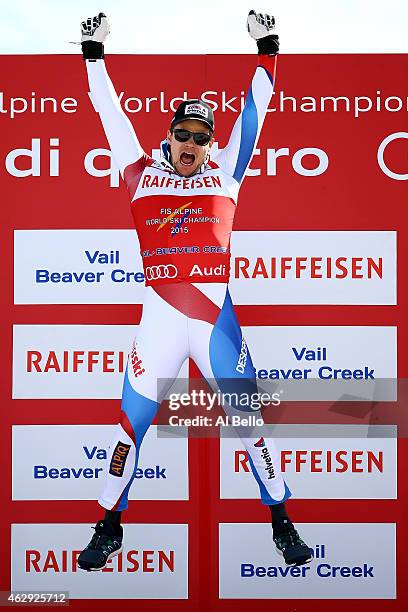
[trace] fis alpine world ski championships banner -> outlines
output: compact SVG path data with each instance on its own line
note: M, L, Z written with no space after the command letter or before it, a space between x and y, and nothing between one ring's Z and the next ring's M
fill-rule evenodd
M312 401L294 403L297 417L270 427L280 453L280 467L294 495L287 506L302 536L314 548L314 561L305 568L287 568L273 547L268 509L260 504L247 453L237 437L202 439L179 434L160 438L154 425L147 433L126 513L124 550L99 575L83 573L77 566L78 555L94 533L90 528L103 514L96 501L102 488L112 427L119 419L121 388L127 357L140 321L144 276L126 189L114 164L98 115L89 96L85 68L81 56L0 56L0 154L2 257L1 273L2 371L0 427L3 434L0 449L3 553L0 591L69 592L72 608L111 609L113 598L126 610L137 604L143 612L173 610L242 610L274 600L282 610L325 611L328 598L334 611L355 605L363 612L384 609L403 610L408 600L406 543L408 535L406 519L408 452L406 439L395 423L396 389L382 388L381 381L408 378L407 268L408 250L407 195L408 99L404 79L408 66L406 55L294 55L279 57L275 93L240 196L231 244L231 293L246 340L238 365L246 359L246 345L250 348L259 382L280 385L292 381L362 381L371 392L361 398L345 387L340 396L329 387ZM223 148L243 104L257 61L257 56L112 56L105 61L123 108L147 153L157 156L174 110L182 99L202 97L215 109L215 151ZM196 269L193 244L189 245L192 264L205 282L225 273L215 267ZM186 361L179 376L197 375L194 364ZM378 407L389 410L389 420L378 418ZM164 337L168 321L156 321ZM328 414L338 415L338 423L325 420ZM138 356L136 367L143 368L143 356ZM303 425L313 411L313 424Z

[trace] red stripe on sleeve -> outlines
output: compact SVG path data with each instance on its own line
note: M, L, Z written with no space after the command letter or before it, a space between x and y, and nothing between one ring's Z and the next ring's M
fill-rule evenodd
M258 65L263 67L269 72L274 82L275 80L275 76L277 59L278 55L273 55L273 56L261 54L262 55L258 55Z

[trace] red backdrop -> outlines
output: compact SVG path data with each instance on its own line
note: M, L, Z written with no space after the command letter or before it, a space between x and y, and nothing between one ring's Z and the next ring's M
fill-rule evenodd
M64 523L95 522L95 501L11 501L11 424L73 424L116 423L120 403L115 400L12 400L12 324L134 324L140 320L141 305L13 305L13 229L70 229L132 228L127 194L123 184L118 188L109 188L109 180L92 177L83 170L83 158L89 149L107 146L101 125L88 98L85 68L79 56L4 56L0 58L3 96L0 142L2 201L0 209L3 259L1 270L3 293L1 312L3 355L1 397L2 520L0 526L4 546L0 590L10 589L10 523L60 522ZM398 304L391 306L260 305L237 306L240 325L361 325L398 326L398 377L408 376L408 362L405 347L408 341L407 302L407 259L406 182L387 177L377 164L377 149L386 136L406 130L406 100L402 75L407 73L408 57L399 55L328 55L300 56L282 56L278 62L276 100L280 91L299 100L303 96L347 96L352 103L355 96L380 97L401 96L405 107L398 112L372 110L354 118L352 111L292 112L287 102L285 110L268 114L259 144L260 152L251 165L261 169L261 176L248 177L242 188L234 230L398 230ZM191 439L189 445L189 463L194 466L194 478L190 472L190 501L131 502L125 521L189 523L189 601L142 601L137 604L144 610L234 610L267 603L254 600L218 600L218 522L266 521L265 509L255 500L219 500L219 450L217 440ZM227 99L247 90L256 62L255 56L110 56L106 62L117 91L142 99L165 91L166 101L187 91L190 98L208 91L227 92ZM386 601L389 610L405 610L408 589L405 578L408 567L403 543L407 541L407 524L404 520L407 495L407 440L398 439L398 500L292 500L291 507L295 522L397 522L397 600ZM42 176L19 178L8 173L3 162L11 149L30 146L32 137L42 139ZM24 112L11 119L8 110L10 97L32 98L32 91L38 97L75 97L78 102L76 113ZM129 115L146 150L156 148L168 128L170 113L161 113L156 103L151 110ZM301 176L294 171L290 159L298 149L317 146L330 157L327 172L315 177ZM385 162L395 172L406 173L406 140L400 138L387 147ZM273 601L283 612L297 610L326 610L325 600ZM60 176L47 176L48 138L59 138ZM224 146L236 113L216 111L216 132L220 145ZM266 175L266 148L290 148L290 157L278 158L277 176ZM361 600L349 603L369 612L382 609L383 601ZM86 601L88 608L111 609L113 601ZM332 610L341 610L350 602L330 601ZM120 608L130 610L136 603L125 599ZM70 605L78 610L86 603L74 600ZM305 167L313 167L313 160L304 160Z

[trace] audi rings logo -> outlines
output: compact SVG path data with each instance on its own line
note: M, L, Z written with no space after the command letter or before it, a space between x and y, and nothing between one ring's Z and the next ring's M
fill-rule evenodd
M152 266L146 267L145 272L145 276L148 281L168 278L171 279L176 277L178 273L178 269L173 264L164 265Z

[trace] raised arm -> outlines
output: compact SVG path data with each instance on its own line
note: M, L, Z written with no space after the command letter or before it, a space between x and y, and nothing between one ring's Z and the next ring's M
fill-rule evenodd
M130 121L121 108L119 100L112 83L107 72L104 60L104 48L103 43L109 33L109 27L106 17L102 12L96 17L90 18L81 23L83 56L85 60L91 96L94 105L99 114L115 162L118 167L123 179L125 168L145 156L144 152L138 140Z
M259 137L269 104L273 93L277 55L279 46L278 37L271 33L275 23L274 18L268 15L257 14L252 10L248 16L247 27L250 34L257 42L259 57L259 65L256 70L247 96L244 108L235 123L227 145L218 155L215 159L216 163L228 174L234 177L237 182L241 183L251 159Z

